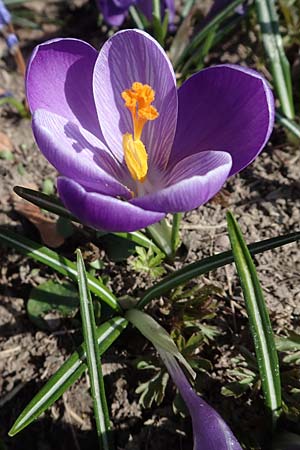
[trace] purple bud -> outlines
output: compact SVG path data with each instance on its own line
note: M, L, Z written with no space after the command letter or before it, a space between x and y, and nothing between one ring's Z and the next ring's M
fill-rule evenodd
M18 44L18 39L15 34L11 33L6 36L6 42L9 49L9 50L13 50Z
M0 0L0 28L1 30L4 25L8 25L11 21L11 17L10 13L4 4L2 0Z
M220 415L200 397L194 392L178 363L175 357L168 352L158 347L157 349L160 355L180 393L189 411L192 420L194 440L194 446L193 450L243 450L230 429Z

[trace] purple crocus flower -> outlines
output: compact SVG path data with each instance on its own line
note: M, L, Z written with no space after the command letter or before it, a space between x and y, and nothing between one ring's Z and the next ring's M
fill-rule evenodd
M213 18L218 14L224 9L231 4L233 0L214 0L214 1L205 21L206 22L210 21ZM245 13L245 4L241 3L243 4L241 4L235 8L235 12L240 15L244 15Z
M9 49L12 52L12 54L18 45L19 43L17 36L14 33L10 33L6 35L6 42Z
M218 413L194 392L178 363L175 357L169 353L163 350L158 348L160 355L180 393L188 409L192 419L194 442L193 450L243 450L230 429Z
M152 0L97 0L100 9L104 17L104 19L109 25L114 26L121 26L127 16L129 7L132 6L137 6L150 22L152 18ZM171 25L174 23L175 13L175 0L166 0L163 2L165 10L166 8L169 12L169 22ZM164 13L164 10L161 11Z
M26 81L27 99L33 115L33 132L38 145L45 156L61 174L57 184L60 197L67 208L84 223L97 229L113 231L131 231L143 228L160 220L168 213L188 211L205 203L219 191L228 177L243 169L259 154L269 138L274 122L273 96L264 78L252 70L232 65L222 65L205 69L189 78L177 91L174 71L164 51L152 37L140 30L125 30L117 33L106 42L99 53L85 42L74 39L57 39L41 44L35 49L28 66Z
M10 13L4 4L5 3L1 0L0 1L0 30L6 25L8 25L11 21L11 17Z

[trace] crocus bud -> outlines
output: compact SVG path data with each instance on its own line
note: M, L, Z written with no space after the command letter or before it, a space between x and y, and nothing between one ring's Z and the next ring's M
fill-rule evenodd
M14 49L17 47L18 43L18 39L14 33L9 33L9 34L5 36L6 42L9 49L13 54Z
M10 13L4 4L2 0L0 0L0 30L6 25L8 25L11 21L11 17Z

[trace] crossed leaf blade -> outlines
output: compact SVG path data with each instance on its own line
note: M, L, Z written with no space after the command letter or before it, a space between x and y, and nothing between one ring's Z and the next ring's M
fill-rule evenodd
M86 347L83 343L75 351L64 363L52 377L48 381L25 408L15 422L9 433L12 437L26 427L36 419L57 400L61 397L64 392L82 375L87 368L86 362ZM101 356L113 343L119 336L126 327L128 323L126 319L120 316L116 317L106 322L97 328L97 340Z
M0 231L0 242L14 248L23 254L52 268L58 272L70 278L75 281L77 281L78 274L76 266L73 262L50 249L35 242L21 236L9 230L1 228ZM94 277L89 274L87 274L88 285L90 290L99 297L109 306L116 311L121 311L121 309L117 299L111 291L102 283Z
M84 341L86 348L86 357L93 401L94 409L94 414L100 447L100 449L110 450L110 422L104 383L100 358L100 353L97 341L97 333L92 298L88 286L87 277L84 263L80 249L77 249L77 260L78 280L80 303L80 308Z

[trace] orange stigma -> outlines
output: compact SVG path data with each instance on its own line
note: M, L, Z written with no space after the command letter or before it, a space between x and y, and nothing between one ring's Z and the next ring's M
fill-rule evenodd
M155 120L159 115L159 114L155 107L151 104L155 98L155 92L149 85L138 82L133 82L131 89L124 90L121 94L125 102L125 107L127 107L131 113L133 124L133 134L126 133L123 137L123 145L125 160L129 171L132 177L135 181L143 182L145 180L148 170L148 166L147 162L148 156L144 145L141 139L143 129L148 120Z

